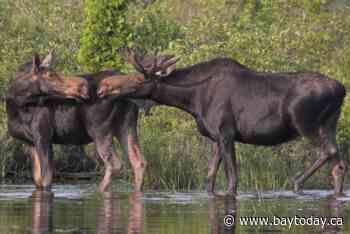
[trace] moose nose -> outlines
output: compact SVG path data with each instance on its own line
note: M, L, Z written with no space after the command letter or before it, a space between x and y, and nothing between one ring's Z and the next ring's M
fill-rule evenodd
M87 82L81 82L78 86L77 91L78 95L82 97L80 98L87 99L89 98L89 88Z
M106 86L102 86L98 89L97 93L98 97L102 98L106 96L107 87Z
M81 92L80 92L82 96L84 99L88 99L89 97L89 91L88 87L84 86L80 88Z

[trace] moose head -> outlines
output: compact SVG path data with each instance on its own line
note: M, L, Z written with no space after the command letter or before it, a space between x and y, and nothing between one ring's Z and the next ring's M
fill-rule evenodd
M79 101L89 98L89 89L87 81L82 78L73 76L65 76L57 72L52 69L53 57L53 52L51 51L42 62L37 54L33 55L32 61L22 66L17 73L15 78L12 82L7 95L7 98L13 98L18 104L23 105L30 103L35 103L45 99L72 99Z
M130 49L126 49L122 52L122 56L126 62L131 63L140 74L114 76L106 78L101 81L97 92L99 97L103 98L109 96L119 97L124 96L138 98L151 93L157 82L160 78L165 77L169 75L175 70L178 59L171 55L162 55L158 56L157 54L151 55L149 54L147 55L139 53L134 50Z

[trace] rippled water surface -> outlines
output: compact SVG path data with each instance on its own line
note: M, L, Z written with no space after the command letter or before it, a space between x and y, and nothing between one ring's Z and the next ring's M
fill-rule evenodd
M297 195L289 191L254 193L241 193L235 202L232 198L218 197L209 197L206 193L200 192L173 193L165 192L148 192L142 193L120 192L110 192L102 194L95 193L96 185L55 185L52 192L36 192L33 186L17 185L5 185L0 187L0 233L8 234L37 233L142 233L155 234L159 233L172 234L210 233L214 234L223 233L350 233L350 191L347 191L344 197L334 198L331 191L315 190L306 190L304 195ZM254 219L250 225L244 223L247 217L267 217L270 225L254 224ZM311 225L291 224L281 223L294 217L308 219ZM331 216L338 225L327 225L317 224L316 218L321 217L330 220ZM235 225L230 222L231 218L235 218ZM227 214L228 215L226 226L224 221Z

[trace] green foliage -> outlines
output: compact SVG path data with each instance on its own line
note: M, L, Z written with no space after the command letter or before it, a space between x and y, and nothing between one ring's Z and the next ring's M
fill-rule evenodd
M166 14L166 5L156 2L145 9L137 4L131 7L130 11L128 15L133 34L132 44L137 45L141 49L148 51L152 50L156 50L162 51L168 48L170 42L182 37L182 34L180 30L180 26L176 23L174 19L169 18Z
M128 26L126 20L127 0L87 0L85 3L85 16L86 18L84 28L83 35L80 41L81 43L81 47L79 55L79 61L86 66L87 69L95 71L102 69L100 68L110 67L119 68L122 66L122 62L118 52L119 49L127 44L128 38L130 35Z

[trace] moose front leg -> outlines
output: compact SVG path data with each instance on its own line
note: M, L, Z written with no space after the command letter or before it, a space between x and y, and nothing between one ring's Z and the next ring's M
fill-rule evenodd
M133 168L135 179L134 177L135 183L135 191L142 191L143 183L144 179L144 175L147 165L147 163L141 151L137 136L138 135L134 133L136 132L130 132L127 137L127 146L129 159L131 164Z
M221 157L224 159L225 166L225 170L227 175L228 182L228 186L227 195L229 195L236 196L237 192L238 178L237 179L238 174L237 170L236 159L234 144L234 139L235 138L226 136L221 138L218 143L219 148Z
M207 190L208 194L213 194L215 185L216 177L219 167L221 163L222 159L219 152L219 148L217 143L213 143L212 146L212 156L209 160L208 165L207 187Z
M219 147L217 143L216 142L212 144L212 156L209 160L208 165L207 187L207 190L208 194L213 195L214 193L215 186L217 173L220 167L222 160L222 158L219 151ZM228 177L227 165L225 164L224 163L224 168L226 179L228 180L229 175Z
M53 164L52 145L50 144L45 144L47 145L31 146L29 148L30 154L32 162L32 166L33 178L37 189L42 190L48 190L51 188L53 175Z
M50 111L46 108L38 108L35 112L32 120L31 127L32 134L34 141L34 145L30 147L30 154L32 159L33 167L33 177L36 185L38 189L44 190L50 189L52 183L53 173L53 150L51 141L53 134L53 130L51 122Z

